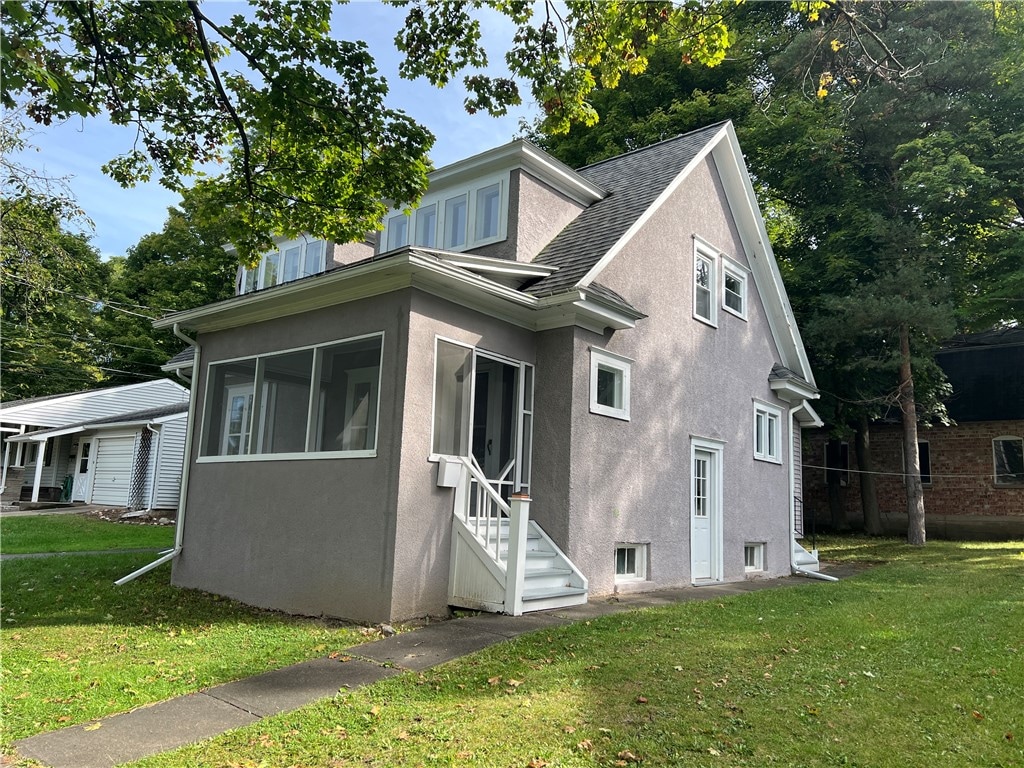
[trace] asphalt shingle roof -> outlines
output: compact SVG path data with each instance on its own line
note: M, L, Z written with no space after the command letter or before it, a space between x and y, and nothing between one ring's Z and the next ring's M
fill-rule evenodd
M540 297L572 289L652 204L671 182L700 152L721 129L722 122L680 136L579 169L578 173L609 192L607 196L587 208L543 249L533 262L559 267L559 271L538 281L524 290Z

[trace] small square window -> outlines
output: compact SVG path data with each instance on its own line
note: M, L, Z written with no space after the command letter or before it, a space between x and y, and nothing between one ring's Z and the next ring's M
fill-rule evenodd
M603 350L591 348L590 412L626 420L630 419L630 395L631 361Z
M759 403L755 403L754 416L754 459L781 463L781 411L774 407Z
M741 318L746 319L746 274L739 268L726 263L723 270L723 309Z
M646 579L647 552L647 545L637 544L617 544L615 551L615 581L618 583L634 581L641 581Z
M756 572L764 570L764 555L765 543L749 543L744 545L744 566L746 572Z

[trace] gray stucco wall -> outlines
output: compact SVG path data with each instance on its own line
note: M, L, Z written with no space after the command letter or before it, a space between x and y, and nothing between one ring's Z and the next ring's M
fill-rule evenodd
M790 438L785 404L773 396L767 381L773 362L780 360L752 279L748 278L748 321L721 310L721 287L716 285L717 329L692 318L693 235L699 235L736 261L747 264L734 222L727 215L726 195L710 158L675 192L597 278L649 315L634 330L620 331L607 338L578 328L573 339L572 460L555 473L566 472L571 484L569 556L589 578L592 595L614 590L614 543L649 543L648 588L690 584L690 529L691 435L724 441L723 548L724 578L731 581L744 578L743 543L766 542L767 575L789 573L789 499L788 454L784 449L782 465L753 460L753 403L754 397L782 408L780 444L785 448ZM589 412L590 345L632 358L631 420L627 422Z
M521 169L515 169L510 172L509 189L509 206L507 226L507 238L503 241L471 250L476 254L489 257L529 262L570 222L578 215L584 207L566 197Z
M223 594L254 605L308 615L324 614L366 621L391 619L392 574L399 473L410 291L390 295L265 322L243 328L199 335L202 352L197 401L202 414L210 362L384 331L377 455L373 458L280 460L194 463L200 446L201 418L193 442L182 554L174 561L173 583Z
M446 612L454 491L436 487L436 465L430 462L434 373L435 338L439 336L528 363L535 363L534 337L530 332L430 295L413 291L409 323L409 349L404 408L405 430L401 448L401 484L398 492L392 609L393 618L399 619Z

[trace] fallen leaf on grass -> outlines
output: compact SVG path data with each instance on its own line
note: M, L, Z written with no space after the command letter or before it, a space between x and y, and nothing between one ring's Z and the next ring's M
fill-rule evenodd
M721 752L715 748L713 747L709 747L708 750L709 754L713 755L714 756L720 756Z
M562 729L564 733L570 734L575 732L576 728L570 725L565 725Z
M977 720L982 720L984 719L984 715L980 713L981 712L974 710L976 711L972 711L972 716Z
M625 763L637 763L641 762L641 758L637 756L628 750L624 750L617 753L617 758Z
M576 748L581 751L591 751L593 748L593 743L588 739L580 742L576 745Z
M494 676L487 679L488 685L495 686L501 682L501 676Z
M647 704L648 702L648 698L642 695L638 695L636 699L636 703L641 704Z
M375 705L370 709L369 714L375 717L379 714L381 708L377 705Z
M523 684L524 681L512 679L506 681L507 685L511 687L516 688Z
M410 738L409 733L404 730L399 732L396 736L397 740L405 741Z
M532 758L528 764L527 762L526 768L544 768L548 765L547 761L540 758Z
M102 727L102 723L96 722L91 724L84 727L83 730L86 731L93 731L97 730Z

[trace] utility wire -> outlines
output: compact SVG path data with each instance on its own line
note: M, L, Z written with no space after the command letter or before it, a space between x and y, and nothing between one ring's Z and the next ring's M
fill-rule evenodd
M902 472L892 472L868 471L808 464L801 464L804 469L821 469L832 472L858 474L885 476L891 476L904 478L911 477L910 473ZM932 478L968 478L991 477L993 473L976 474L970 473L938 473L930 472L920 474Z

